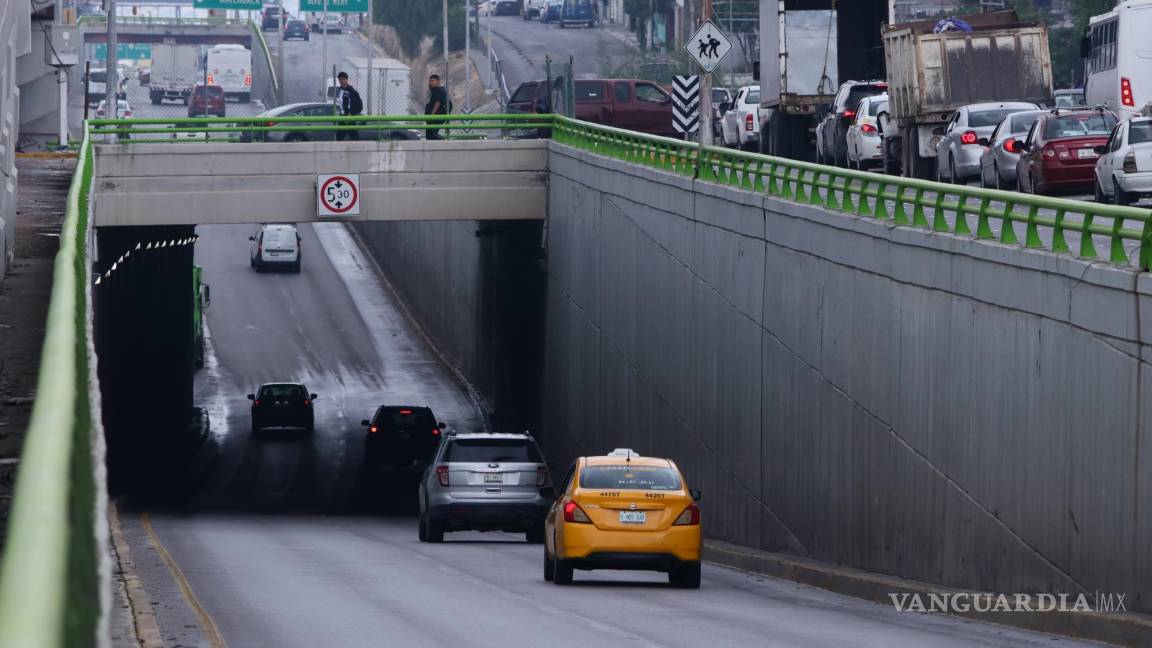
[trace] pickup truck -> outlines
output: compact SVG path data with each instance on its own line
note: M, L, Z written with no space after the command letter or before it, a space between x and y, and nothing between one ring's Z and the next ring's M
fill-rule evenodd
M591 79L574 81L574 115L577 119L650 134L681 138L672 125L672 97L665 89L652 81L628 79ZM523 83L516 89L508 103L509 113L553 113L552 101L562 101L562 90L557 88L550 98L547 81L532 81Z

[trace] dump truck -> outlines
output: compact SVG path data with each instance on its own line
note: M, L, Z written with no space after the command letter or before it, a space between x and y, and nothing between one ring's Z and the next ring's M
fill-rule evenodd
M879 116L886 172L893 173L899 169L908 177L929 178L935 166L936 148L943 127L954 112L962 106L975 103L1021 101L1042 105L1052 100L1052 74L1047 29L1043 24L1021 23L1016 13L1009 10L960 17L972 30L934 33L935 20L890 26L884 30L883 39L888 75L889 110Z

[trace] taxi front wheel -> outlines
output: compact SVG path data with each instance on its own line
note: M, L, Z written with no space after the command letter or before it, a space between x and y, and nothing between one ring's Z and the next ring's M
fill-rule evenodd
M669 581L671 585L682 588L695 589L699 588L701 583L701 567L700 563L679 566L669 572Z

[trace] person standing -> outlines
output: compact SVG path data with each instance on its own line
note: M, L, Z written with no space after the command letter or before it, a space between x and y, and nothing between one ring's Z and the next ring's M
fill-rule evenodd
M337 76L339 87L339 100L338 104L339 114L343 116L354 116L362 114L363 102L357 90L349 84L347 72L341 71ZM359 140L358 130L337 130L335 139L339 141L344 140ZM344 126L358 124L354 122L341 122L340 125Z
M429 93L428 100L425 106L425 115L445 115L449 113L450 103L448 99L446 91L441 84L441 80L438 74L434 74L429 77ZM439 129L431 128L426 131L426 140L439 140L444 138L439 133ZM431 124L435 122L428 122Z

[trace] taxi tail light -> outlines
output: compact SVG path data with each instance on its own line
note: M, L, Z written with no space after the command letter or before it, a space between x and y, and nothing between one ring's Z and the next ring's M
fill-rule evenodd
M877 133L877 127L871 124L863 124L860 128L862 133L868 134L872 134Z
M590 519L582 509L573 501L570 500L564 504L564 521L574 523L591 523Z
M700 508L694 503L690 503L676 520L673 526L694 525L700 525Z
M1002 145L1004 151L1011 153L1016 153L1013 149L1016 139L1012 137L1008 137L1010 138L1005 139Z
M1125 156L1123 162L1123 167L1122 169L1124 173L1135 173L1138 171L1134 151L1129 151Z
M1130 107L1134 107L1135 105L1131 83L1128 78L1121 78L1120 83L1122 105Z
M973 131L967 131L960 136L961 143L965 145L969 145L977 143L978 139L977 134Z
M437 478L441 486L445 487L449 486L449 470L448 466L444 465L439 465L436 469Z
M547 478L547 470L546 466L537 466L537 472L536 481L538 487L542 487L546 484Z

